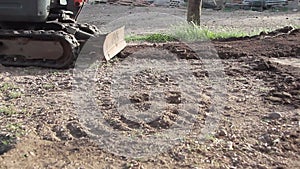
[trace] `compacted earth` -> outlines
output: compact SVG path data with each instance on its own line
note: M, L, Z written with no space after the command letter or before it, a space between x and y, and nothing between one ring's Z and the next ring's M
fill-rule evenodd
M263 169L300 168L300 148L300 30L288 26L269 32L263 32L259 35L251 37L222 39L212 41L129 44L115 59L108 63L101 60L93 62L83 59L93 55L93 51L82 55L74 69L60 70L31 67L0 67L0 168L203 168L256 168Z

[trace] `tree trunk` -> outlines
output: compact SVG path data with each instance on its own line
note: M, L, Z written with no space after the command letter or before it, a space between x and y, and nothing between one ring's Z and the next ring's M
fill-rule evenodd
M200 19L202 3L202 0L188 0L188 4L187 19L188 22L192 22L197 25L200 25Z

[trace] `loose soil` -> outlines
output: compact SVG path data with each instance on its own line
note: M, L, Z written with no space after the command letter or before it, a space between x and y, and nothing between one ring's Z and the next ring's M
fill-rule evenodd
M0 66L0 129L0 168L261 168L299 168L300 151L300 41L300 30L286 27L279 30L253 37L223 39L206 42L189 43L177 42L162 44L130 44L113 61L94 68L97 71L93 79L85 79L89 76L74 76L74 69L59 70L30 67L22 68ZM155 150L151 151L151 144L141 149L154 153L138 158L132 158L122 151L122 142L113 138L119 138L101 131L105 138L99 139L111 147L106 147L94 137L100 122L105 122L110 131L116 131L125 137L140 138L146 139L157 133L163 133L169 130L176 131L172 126L179 124L181 128L188 129L183 137L179 136L180 140L174 142L161 152ZM139 113L149 110L154 103L158 107L163 106L149 120L138 118ZM193 114L191 121L179 122L183 118L180 112ZM213 121L212 129L207 134L201 130L208 126L208 119ZM82 110L91 121L82 121L82 114L78 114L78 110ZM101 110L101 114L93 114L94 105L87 103L96 103L96 108ZM172 74L177 71L173 67L188 71L185 74ZM163 89L159 96L151 95L154 89ZM170 63L161 68L148 63ZM92 98L82 97L87 87L93 93L86 95ZM80 103L74 102L74 94L80 98ZM127 109L120 109L128 99ZM155 58L159 61L147 60L150 56ZM190 106L184 107L184 111L180 106L185 104ZM161 104L160 97L166 101ZM89 88L88 84L93 84L93 88ZM187 88L179 88L180 84ZM180 63L186 66L180 68ZM81 103L87 106L82 108ZM163 70L173 70L168 72Z

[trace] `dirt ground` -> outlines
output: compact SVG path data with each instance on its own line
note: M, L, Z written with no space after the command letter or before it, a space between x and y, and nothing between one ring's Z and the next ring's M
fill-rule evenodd
M117 27L125 25L126 26L127 34L138 34L150 32L165 31L170 30L171 25L175 25L181 21L185 21L186 17L186 9L169 8L159 7L137 7L125 6L103 5L98 5L86 6L79 17L82 22L87 22L95 24L104 32L108 32L113 30ZM300 17L299 12L285 11L274 12L270 11L259 12L247 10L237 10L219 11L207 9L202 9L201 24L208 27L213 30L222 29L225 27L248 32L263 30L272 30L289 25L299 25L300 21Z
M0 66L0 168L139 168L254 168L263 169L300 168L300 150L300 30L287 28L253 37L188 43L178 42L163 44L129 44L112 63L104 63L82 72L79 65L75 69L63 70L45 69L33 67L21 68ZM226 26L251 31L261 28L274 29L290 25L300 25L299 13L239 11L230 12L214 11L204 11L202 22L213 28ZM120 25L109 22L121 16L148 11L162 12L184 17L184 9L150 8L139 8L119 6L101 5L86 7L80 21L93 23L107 31ZM158 23L151 13L149 18L138 15L120 20L127 25L127 33L138 33L150 31L162 31L168 29L165 25L167 17ZM138 22L150 23L151 20L158 24L144 25ZM128 22L135 18L137 22ZM169 23L176 22L171 19Z

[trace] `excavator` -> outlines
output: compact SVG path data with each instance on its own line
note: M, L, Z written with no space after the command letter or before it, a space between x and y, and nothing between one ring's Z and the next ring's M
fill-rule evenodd
M30 66L60 69L74 67L76 60L87 41L92 38L98 38L101 51L105 59L109 60L125 48L126 44L124 36L124 26L107 34L101 34L99 30L96 26L85 23L78 23L77 20L80 13L87 0L0 0L0 64L7 66Z

